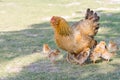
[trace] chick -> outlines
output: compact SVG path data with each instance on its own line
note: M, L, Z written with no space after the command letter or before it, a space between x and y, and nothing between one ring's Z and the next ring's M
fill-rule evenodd
M96 45L96 46L93 50L91 55L90 56L91 62L92 60L94 64L95 63L97 59L98 60L101 56L103 52L104 54L104 52L106 49L106 45L105 41L100 41L100 43Z
M107 49L105 49L101 56L102 58L108 61L115 55L118 49L119 49L117 44L115 42L111 41L109 41L109 43L107 47Z
M51 62L55 64L56 62L56 60L57 58L60 53L61 52L57 49L55 50L51 50L48 55L48 59L49 58Z
M96 60L98 60L100 58L101 54L102 53L98 53L94 52L90 55L91 62L92 60L95 65Z
M116 53L117 50L119 49L117 44L115 42L111 41L109 41L108 47L107 47L109 51L109 52Z
M43 44L43 53L48 54L51 50L51 48L47 45L49 44Z
M87 48L80 53L82 54L79 54L76 58L72 55L73 60L79 64L82 65L88 58L90 54L90 48Z
M109 63L109 61L115 54L116 53L111 53L107 50L106 49L104 53L102 53L101 58L102 58L108 61Z
M114 56L116 51L117 51L117 45L114 43L110 41L107 47L106 48L106 44L105 41L100 41L100 42L94 49L91 55L90 54L90 58L93 62L94 64L96 61L97 60L100 58L102 58L108 61Z
M77 57L79 57L79 64L82 65L88 58L90 54L90 48L86 48L82 53L82 55Z

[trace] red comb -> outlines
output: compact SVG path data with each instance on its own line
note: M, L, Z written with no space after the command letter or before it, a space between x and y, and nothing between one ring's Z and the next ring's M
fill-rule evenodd
M54 15L51 19L51 22L54 22L55 21L55 17Z

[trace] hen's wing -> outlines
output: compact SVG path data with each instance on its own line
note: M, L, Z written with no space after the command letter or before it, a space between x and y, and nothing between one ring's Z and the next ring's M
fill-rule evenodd
M93 36L98 32L99 27L99 23L98 22L100 18L99 17L96 12L95 12L92 10L88 9L86 10L85 19L81 20L78 22L76 22L76 23L72 25L73 30L77 31L82 32L88 35Z

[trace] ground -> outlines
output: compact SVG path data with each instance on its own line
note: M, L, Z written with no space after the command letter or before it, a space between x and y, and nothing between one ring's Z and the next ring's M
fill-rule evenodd
M109 62L100 62L96 64L94 64L90 63L82 66L68 63L65 58L66 54L66 52L62 50L58 60L57 59L57 64L52 64L46 57L42 52L42 46L45 42L49 44L51 48L58 48L54 42L53 31L49 21L52 16L55 15L64 17L69 23L71 25L75 22L80 20L84 18L85 12L87 8L91 8L92 9L98 13L100 17L100 28L98 33L95 37L98 42L102 40L104 40L108 43L109 40L114 40L119 46L120 44L120 26L119 28L120 22L120 1L118 0L91 0L87 1L79 0L60 0L62 1L56 0L4 0L0 0L0 80L102 80L119 80L120 78L120 51L118 51L116 56L112 58L113 59Z

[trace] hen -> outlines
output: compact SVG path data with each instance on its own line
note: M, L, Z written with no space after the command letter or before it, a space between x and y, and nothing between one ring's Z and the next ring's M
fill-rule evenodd
M95 46L97 41L93 39L95 38L94 37L98 31L99 27L99 22L98 24L99 18L99 16L97 15L98 14L89 9L87 9L85 17L85 19L81 20L78 22L77 22L71 26L70 26L64 18L57 16L53 16L50 21L51 24L54 30L54 33L55 41L58 47L59 47L64 50L68 52L68 56L70 54L74 55L76 57L82 53L80 52L84 53L83 50L84 52L86 48L90 48L90 49L94 47ZM72 59L69 56L68 57L68 59Z

